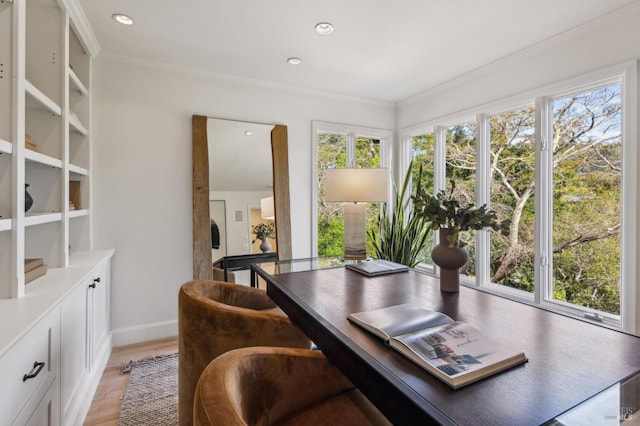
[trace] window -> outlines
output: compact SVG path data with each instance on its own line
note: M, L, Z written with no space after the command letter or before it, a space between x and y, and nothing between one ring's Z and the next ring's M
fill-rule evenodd
M325 170L329 168L342 168L346 167L369 168L387 167L388 147L391 135L390 131L375 129L360 128L351 126L328 123L314 122L313 127L315 150L315 194L317 208L315 212L315 225L312 250L315 256L339 255L344 253L344 225L342 203L324 203L325 179ZM367 203L367 230L376 226L380 210L380 205L376 203Z
M500 219L511 219L510 236L484 231L462 235L471 256L464 272L467 281L566 312L633 330L635 310L635 259L624 260L624 246L632 248L637 237L635 205L637 148L634 135L636 123L636 65L601 72L567 83L565 91L560 84L523 97L519 106L492 104L478 110L462 112L461 116L474 114L477 119L469 121L444 120L404 131L405 141L411 147L414 175L420 165L434 173L426 178L427 188L451 190L450 179L455 181L455 192L463 199L475 201L476 205L488 204Z
M534 212L535 196L535 110L533 106L511 110L490 116L489 194L490 206L497 214L499 222L507 218L512 220L510 234L507 238L496 232L490 235L489 275L491 282L533 293L534 288L535 230Z
M552 188L551 198L552 216L552 280L549 297L553 300L563 301L616 315L620 314L620 259L622 148L621 125L621 84L610 85L555 98L549 102L552 116L552 142L548 145L551 152Z
M446 130L445 143L446 154L445 163L445 190L450 194L453 188L453 195L462 202L473 203L476 198L476 149L475 122L470 121L451 126ZM465 245L468 253L468 261L462 272L469 277L475 277L475 232L469 231L462 231L459 236L461 243ZM455 182L455 187L451 188L451 181Z
M417 178L420 175L419 170L422 165L422 180L421 185L428 191L433 192L434 186L434 159L435 139L434 132L430 131L412 136L411 141L412 157L413 161L412 166L412 180L411 184L414 189L418 186ZM426 246L419 256L419 260L424 263L432 264L431 256L431 252L434 246L434 234L430 232Z

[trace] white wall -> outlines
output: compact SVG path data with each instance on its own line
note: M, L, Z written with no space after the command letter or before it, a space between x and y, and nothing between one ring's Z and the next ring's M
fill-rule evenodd
M92 178L93 192L94 248L116 248L113 266L112 318L114 343L118 345L177 334L177 297L179 286L192 278L191 118L193 114L266 123L279 123L288 125L291 193L292 246L294 258L310 256L311 212L311 120L317 120L381 128L392 128L395 121L394 105L332 96L285 88L260 86L241 81L217 79L102 55L97 58L94 65L92 147L93 151Z
M397 127L400 129L433 121L462 111L487 112L473 109L477 106L492 103L572 78L624 63L637 62L640 57L640 3L636 3L614 15L601 19L561 37L523 51L429 91L398 104ZM636 235L626 247L625 254L632 265L640 264L637 246L640 235ZM632 289L630 294L636 301L636 311L640 310L640 290L635 282L627 282ZM640 312L635 312L635 317L626 317L628 329L632 330L632 324L636 323L636 331L640 331ZM638 124L639 118L635 115L635 138L639 133ZM636 214L635 222L640 224L640 215ZM640 158L636 158L635 165L640 164ZM637 266L635 276L640 277ZM638 207L631 210L638 211Z
M480 105L499 100L603 68L640 58L640 2L615 14L591 23L557 38L512 55L476 71L446 83L441 86L402 102L398 106L398 128L400 129Z

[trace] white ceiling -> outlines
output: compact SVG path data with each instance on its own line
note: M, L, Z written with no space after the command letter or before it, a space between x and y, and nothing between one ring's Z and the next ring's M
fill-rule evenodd
M319 0L79 0L104 52L200 70L222 76L228 76L384 101L397 102L520 50L538 43L639 0ZM314 32L315 23L329 21L336 27L332 35L320 36ZM135 25L128 27L116 23L110 16L114 13L126 13L135 20ZM285 61L292 56L300 57L303 63L294 67Z

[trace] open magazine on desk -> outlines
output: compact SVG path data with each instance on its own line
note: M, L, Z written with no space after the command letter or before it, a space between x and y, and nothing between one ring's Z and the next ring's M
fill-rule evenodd
M391 347L453 388L458 388L527 361L524 353L506 346L465 323L455 321L445 314L410 303L365 312L353 313L348 316L348 320L381 338Z

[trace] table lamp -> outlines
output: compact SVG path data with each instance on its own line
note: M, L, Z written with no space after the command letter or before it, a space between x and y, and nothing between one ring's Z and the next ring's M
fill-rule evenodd
M384 168L369 169L361 168L326 169L325 196L325 202L348 202L344 206L344 258L350 260L361 260L366 259L366 204L360 203L373 202L386 202L388 198L388 189L389 182L388 169Z
M274 197L273 196L264 198L261 199L261 218L266 219L271 219L271 220L275 219L274 201Z

